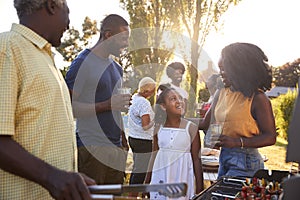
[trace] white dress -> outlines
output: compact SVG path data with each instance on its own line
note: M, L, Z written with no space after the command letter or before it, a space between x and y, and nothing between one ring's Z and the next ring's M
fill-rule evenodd
M159 150L156 157L154 162L151 180L150 184L169 183L179 183L183 182L187 183L188 187L187 195L176 199L191 199L195 193L194 186L194 178L193 163L190 150L191 146L191 140L189 132L189 127L190 123L189 121L185 129L161 127L158 133L158 142ZM164 196L165 195L160 195L156 192L150 192L150 199L157 199L164 200L171 199Z

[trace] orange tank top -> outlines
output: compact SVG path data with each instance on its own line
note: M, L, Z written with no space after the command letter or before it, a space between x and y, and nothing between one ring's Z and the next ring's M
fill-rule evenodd
M257 124L255 120L251 114L251 107L253 99L253 95L251 98L245 96L240 92L234 92L229 89L231 88L223 88L220 92L219 98L214 111L215 117L216 122L223 125L223 129L222 134L233 137L251 137L259 134L259 130Z

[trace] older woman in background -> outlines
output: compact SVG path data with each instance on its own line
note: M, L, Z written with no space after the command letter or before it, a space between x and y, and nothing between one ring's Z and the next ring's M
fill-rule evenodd
M134 163L132 173L130 179L130 184L140 184L144 181L148 165L149 160L151 156L152 146L152 139L154 120L154 112L150 103L148 99L154 95L156 87L156 83L151 77L145 77L140 80L138 88L138 92L132 96L132 103L129 108L128 119L128 128L129 144L132 150L133 154L133 159ZM137 194L131 194L131 196L137 196Z

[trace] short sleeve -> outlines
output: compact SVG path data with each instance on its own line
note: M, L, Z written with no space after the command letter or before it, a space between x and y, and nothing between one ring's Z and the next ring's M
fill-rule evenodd
M4 53L0 51L0 83L1 81L0 88L1 93L0 98L0 103L1 101L0 108L1 112L0 113L0 135L13 135L15 131L14 129L15 123L15 113L17 101L18 89L19 78L17 70L17 65L14 61L12 57L8 56Z
M65 80L67 85L70 90L73 90L74 88L75 81L79 70L82 63L83 63L83 59L78 59L80 58L76 59L72 62L70 67L67 73L66 74Z
M152 108L150 102L146 99L140 99L140 103L138 107L139 111L139 116L142 117L142 116L147 114L151 114Z

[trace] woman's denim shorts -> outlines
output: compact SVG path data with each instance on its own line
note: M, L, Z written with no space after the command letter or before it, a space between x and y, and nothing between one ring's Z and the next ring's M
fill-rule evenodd
M255 173L256 171L260 169L264 169L264 162L257 148L222 148L221 151L220 158L220 162L218 176L219 178L223 176L245 177L252 177Z

